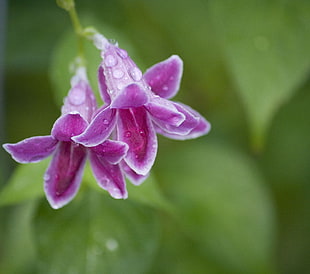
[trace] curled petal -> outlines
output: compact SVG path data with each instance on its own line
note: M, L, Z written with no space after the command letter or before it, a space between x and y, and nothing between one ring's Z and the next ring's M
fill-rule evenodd
M185 120L185 116L181 111L180 113L174 105L174 104L167 100L158 96L156 96L152 98L152 99L149 103L145 105L145 107L151 115L152 119L156 121L160 124L165 128L167 126L173 126L177 127Z
M78 113L70 113L68 114L62 115L61 117L56 120L52 129L51 135L56 139L60 141L70 142L71 141L71 137L78 135L79 135L87 128L88 124L86 120Z
M133 83L123 88L121 92L114 98L111 104L111 108L125 108L138 107L143 105L147 103L149 99L148 94L145 90L144 88L137 84Z
M92 152L103 157L107 161L112 164L118 164L126 155L128 150L128 146L126 143L118 141L110 140L106 140L105 142L97 146L93 147L90 148Z
M211 127L211 124L202 116L196 111L191 108L190 107L180 103L175 103L176 107L180 110L183 109L183 113L187 113L187 116L188 117L193 117L195 118L197 122L195 126L187 133L186 134L175 131L169 131L162 129L164 128L157 127L156 129L157 133L161 134L169 138L180 140L193 139L201 136L206 134L210 131ZM182 127L182 126L186 127L187 126L182 124L178 127ZM193 118L187 118L185 118L189 120ZM182 123L186 124L186 120Z
M60 208L69 203L74 197L78 191L81 181L86 159L86 151L84 147L70 142L59 142L58 146L51 162L45 174L44 179L45 182L44 187L47 199L52 207L56 209Z
M139 108L125 109L119 109L119 120L117 125L118 135L118 140L119 140L128 144L129 148L127 155L124 159L128 166L132 169L138 174L142 175L146 175L150 170L155 160L156 155L157 151L157 140L156 133L154 129L148 114L144 107Z
M114 128L116 121L116 110L109 107L104 107L93 119L92 121L85 131L80 135L71 138L76 142L88 147L98 145L104 142L110 135Z
M99 155L92 151L90 153L90 161L93 172L99 186L108 191L113 198L118 199L125 199L128 197L128 193L127 193L125 180L119 165L118 164L114 165L105 160L105 157Z
M103 65L100 65L98 71L98 77L99 89L102 100L107 104L110 104L111 102L111 98L108 92L107 84L106 83L106 78L104 74L104 70L102 66Z
M163 98L170 98L174 96L178 92L183 71L183 63L180 57L176 55L172 55L171 57L166 60L156 64L148 69L145 73L144 78L149 85L150 85L153 92Z
M145 179L147 179L149 175L149 173L145 175L140 175L138 174L134 171L127 165L125 161L121 161L121 163L120 164L122 169L126 175L127 178L135 185L139 185L143 183Z
M192 129L193 129L198 125L199 121L199 117L197 117L191 112L187 109L185 108L181 105L173 102L172 104L174 105L178 112L182 113L183 114L185 118L183 122L177 126L160 121L157 119L153 119L154 123L158 126L157 133L167 132L169 134L184 135L184 136L190 133Z
M15 144L4 144L3 147L12 157L16 162L23 163L38 162L47 157L54 151L58 141L51 136L38 136L34 137L28 138Z

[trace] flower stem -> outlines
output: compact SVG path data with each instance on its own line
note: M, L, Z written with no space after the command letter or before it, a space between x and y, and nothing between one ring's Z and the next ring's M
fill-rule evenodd
M68 12L74 29L75 33L77 36L77 46L79 61L80 62L79 66L85 66L86 61L84 51L84 44L83 42L84 36L83 32L84 30L81 24L77 13L75 8L75 4L74 0L56 0L57 4Z

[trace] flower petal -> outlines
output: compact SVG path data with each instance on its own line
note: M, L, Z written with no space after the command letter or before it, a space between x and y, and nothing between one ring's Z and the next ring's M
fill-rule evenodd
M60 141L64 141L69 142L71 141L71 137L78 135L80 135L87 128L88 124L86 120L78 113L73 114L71 112L70 114L66 114L57 119L52 129L51 134L54 138Z
M111 104L111 108L125 108L138 107L143 105L147 103L149 99L148 94L145 90L144 88L143 88L138 84L133 83L123 88L121 92L114 98Z
M125 109L118 109L119 116L119 120L117 125L118 133L118 140L119 140L128 144L129 148L127 155L124 160L128 165L133 170L138 174L142 175L146 175L150 170L155 160L156 155L157 151L157 140L156 133L154 129L148 114L144 107L139 108Z
M145 179L147 179L149 175L149 173L145 175L140 175L138 174L134 171L127 165L125 161L121 161L121 163L120 164L122 169L126 175L127 178L135 185L139 185L143 183Z
M114 128L116 121L116 110L109 107L104 106L102 110L100 110L98 114L94 117L92 121L85 131L80 135L71 138L74 141L88 147L98 145L104 142L110 135Z
M78 113L89 123L93 115L97 108L96 100L92 90L87 80L85 79L80 79L80 75L76 75L71 79L72 87L64 101L64 104L61 110L63 115L70 113ZM86 71L84 71L85 77L86 79Z
M172 102L158 96L154 96L149 103L145 105L145 107L149 112L150 113L153 120L154 120L164 128L171 125L176 127L180 125L185 119L185 115L181 112L179 112Z
M176 55L172 55L171 57L166 60L156 64L148 69L144 74L144 78L149 85L150 85L153 92L163 98L170 98L174 96L178 92L183 71L183 62L180 57Z
M159 127L156 128L157 133L161 134L169 138L180 140L183 140L196 138L206 134L210 131L211 127L211 124L202 116L199 113L188 106L180 103L175 103L175 105L181 112L181 109L185 115L185 112L187 117L186 120L178 127L181 128L183 127L188 129L191 127L185 124L187 123L190 124L190 120L194 119L192 117L197 121L195 126L188 132L185 134L180 131L175 130L171 130L169 131Z
M11 155L14 160L20 163L38 162L47 157L54 151L58 141L51 136L36 136L38 137L33 137L25 139L17 143L13 144L8 143L3 145L3 148Z
M153 119L154 123L158 126L157 133L163 134L162 133L162 132L166 132L170 134L182 135L186 135L190 133L192 129L196 127L197 126L199 122L199 118L195 116L189 111L181 105L173 102L172 104L174 105L177 110L178 111L183 114L185 118L183 122L179 125L177 126L160 121L157 119Z
M111 140L106 140L105 142L97 146L89 148L92 150L90 151L92 151L98 155L102 156L107 161L112 164L117 164L126 156L128 149L129 148L127 144L123 142Z
M106 82L106 78L104 74L104 70L102 66L103 65L100 65L98 71L98 77L99 89L101 97L105 104L110 104L111 102L111 98L108 92L108 90Z
M85 162L87 157L86 150L83 146L75 144L71 142L59 142L59 143L54 156L45 174L44 179L45 182L44 187L47 199L52 207L56 209L60 208L69 203L74 197L78 191L81 181L83 173Z
M105 160L105 157L95 153L94 151L90 151L90 161L94 176L96 179L99 186L108 191L113 198L118 199L125 199L128 197L125 180L119 165L118 164L114 165Z

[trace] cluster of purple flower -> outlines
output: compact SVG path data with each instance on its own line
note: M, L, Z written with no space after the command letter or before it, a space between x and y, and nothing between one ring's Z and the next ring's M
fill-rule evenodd
M15 144L3 144L4 149L19 163L37 162L53 154L52 160L44 176L44 188L47 199L52 207L56 209L62 207L71 201L77 193L82 180L83 170L88 156L92 170L99 186L108 191L113 198L127 198L125 176L134 184L138 185L146 179L155 160L157 149L157 133L173 139L181 140L195 138L205 134L210 130L210 124L198 113L186 105L168 100L176 94L179 88L183 69L182 59L175 55L149 68L144 75L128 55L126 51L111 43L104 43L101 55L103 59L98 71L98 78L101 97L105 103L102 107L98 108L94 95L87 79L85 68L81 67L77 70L71 81L71 88L61 110L61 115L54 124L50 135L28 138Z

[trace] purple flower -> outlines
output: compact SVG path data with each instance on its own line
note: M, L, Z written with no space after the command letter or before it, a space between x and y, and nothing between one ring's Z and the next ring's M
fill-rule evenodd
M107 138L112 132L118 140L128 144L129 149L124 159L123 169L127 176L135 183L140 183L148 174L155 160L157 149L157 141L156 132L170 138L182 140L196 138L209 132L210 124L197 112L185 105L168 100L178 92L183 69L183 62L178 56L174 55L148 69L144 75L128 55L126 51L113 44L107 43L102 53L103 61L98 71L99 87L102 98L106 104L98 112L88 127L81 135L73 137L76 142L88 146L94 146L99 144Z
M47 199L52 207L56 209L62 207L71 201L77 193L81 183L83 171L87 157L89 156L91 166L95 177L99 185L110 193L115 198L127 198L127 192L124 177L119 164L122 159L126 154L128 149L128 145L119 141L105 140L92 147L85 147L72 141L72 137L81 134L87 127L93 115L97 108L95 98L86 78L85 69L80 68L76 76L73 77L71 83L72 87L68 95L65 99L62 109L62 115L56 121L49 136L40 136L28 138L15 144L4 144L3 146L6 151L12 155L13 159L20 163L38 162L52 154L53 156L49 166L44 176L44 188Z

